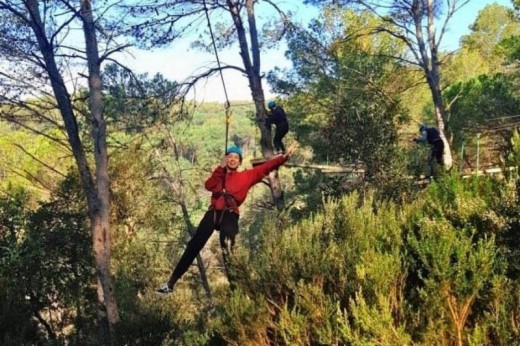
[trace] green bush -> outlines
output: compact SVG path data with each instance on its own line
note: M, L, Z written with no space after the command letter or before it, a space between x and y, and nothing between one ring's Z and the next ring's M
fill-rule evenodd
M518 203L514 195L514 184L482 178L475 180L463 180L454 175L448 175L418 194L413 203L398 204L379 200L373 191L364 195L353 193L338 200L325 201L323 211L294 225L279 229L280 223L275 217L266 218L256 246L249 246L251 252L239 251L236 256L239 300L221 300L223 311L236 311L237 304L243 313L226 314L226 329L219 329L223 339L233 344L247 344L247 335L261 335L262 344L292 345L297 344L329 345L334 344L411 344L510 345L518 336L518 280L508 274L513 248L505 234L518 231ZM254 338L249 340L251 345L259 342Z

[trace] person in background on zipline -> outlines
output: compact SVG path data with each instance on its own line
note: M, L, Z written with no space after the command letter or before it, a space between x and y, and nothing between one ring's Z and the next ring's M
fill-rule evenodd
M289 131L289 127L286 114L282 107L278 105L273 101L269 101L268 106L270 113L266 120L266 125L269 129L272 123L276 126L273 142L274 146L275 154L280 153L285 153L285 147L282 140Z
M429 178L433 179L435 171L434 167L435 161L440 165L444 164L443 158L444 148L444 144L437 129L433 127L430 127L424 124L420 124L419 128L420 136L414 139L416 143L420 142L425 143L427 142L430 146L428 157Z
M239 207L244 201L251 187L258 183L272 171L280 167L290 158L297 148L297 142L293 142L285 154L274 156L267 161L248 170L237 171L242 161L242 152L239 147L233 146L227 149L219 164L205 183L205 188L212 193L210 206L200 222L197 229L172 273L169 281L155 291L160 296L165 296L172 292L174 286L187 270L209 239L215 229L220 231L220 244L223 250L224 264L229 277L228 265L229 257L235 242L235 238L238 233Z

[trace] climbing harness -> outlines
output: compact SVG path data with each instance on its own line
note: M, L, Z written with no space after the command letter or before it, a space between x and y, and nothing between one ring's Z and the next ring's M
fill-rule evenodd
M220 227L223 219L224 213L228 212L232 212L234 209L238 208L238 204L234 197L226 192L226 177L227 173L225 173L223 177L222 185L222 189L219 195L224 198L225 208L221 211L220 217L217 218L217 214L219 211L212 205L209 210L213 210L213 221L216 229L220 230Z

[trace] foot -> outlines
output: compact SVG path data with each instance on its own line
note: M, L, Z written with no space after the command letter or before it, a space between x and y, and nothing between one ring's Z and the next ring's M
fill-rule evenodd
M173 290L172 289L166 282L165 284L161 285L161 287L155 290L155 292L158 296L162 297L166 297L167 295L171 294Z

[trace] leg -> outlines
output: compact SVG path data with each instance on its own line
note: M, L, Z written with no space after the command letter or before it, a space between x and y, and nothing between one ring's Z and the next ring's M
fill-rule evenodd
M438 140L439 141L435 141L431 147L430 151L429 160L430 172L430 176L433 177L435 173L435 166L436 164L443 165L443 161L444 145L442 141Z
M428 153L428 177L432 178L434 175L434 149L435 148L431 147Z
M444 163L443 157L444 153L444 144L441 139L440 141L435 142L434 147L435 151L435 155L434 155L436 160L439 165L443 165Z
M276 129L274 137L273 142L274 145L276 150L279 151L285 152L285 147L282 141L285 136L288 132L288 124L286 123L281 123L276 126Z
M275 150L275 154L280 151L281 151L282 143L280 139L278 134L278 130L276 130L275 133L273 140L274 150Z
M222 250L223 254L224 264L225 270L232 289L234 289L234 276L231 270L230 265L230 258L233 252L235 243L235 238L238 231L238 221L239 217L237 213L231 212L226 212L222 220L220 235L220 243Z
M214 211L208 211L201 220L197 229L193 237L188 243L186 248L177 265L173 271L167 285L172 288L176 283L185 273L193 262L212 234L215 227L214 220Z

